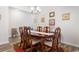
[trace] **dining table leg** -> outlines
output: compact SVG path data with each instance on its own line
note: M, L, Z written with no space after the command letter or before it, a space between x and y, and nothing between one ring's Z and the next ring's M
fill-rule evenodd
M43 53L44 50L44 38L41 38L40 44L41 42L41 49Z

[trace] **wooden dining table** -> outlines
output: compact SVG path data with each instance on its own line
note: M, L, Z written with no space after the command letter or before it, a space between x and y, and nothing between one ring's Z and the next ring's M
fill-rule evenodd
M48 33L35 31L31 30L31 37L34 38L39 38L40 39L41 49L43 52L44 48L44 44L45 38L53 38L54 37L54 33Z

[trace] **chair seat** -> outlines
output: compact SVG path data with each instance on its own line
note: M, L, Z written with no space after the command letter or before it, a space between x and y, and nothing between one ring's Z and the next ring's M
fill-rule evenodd
M47 38L44 40L51 41L53 40L51 38Z
M50 47L52 47L52 41L45 41L45 43L44 44Z
M40 42L40 40L34 39L32 41L32 45L34 45Z

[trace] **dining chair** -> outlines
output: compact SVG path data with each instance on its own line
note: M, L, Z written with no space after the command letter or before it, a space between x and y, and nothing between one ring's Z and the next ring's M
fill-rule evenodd
M50 31L50 27L46 26L46 28L45 26L43 31L47 33L51 32Z
M55 34L58 33L58 39L59 37L58 41L58 44L62 43L61 42L61 28L59 27L58 26L55 30Z
M42 32L42 26L37 26L37 29L36 30L40 32Z
M23 27L19 27L19 31L21 40L20 43L20 47L23 48L24 41L23 37L23 33L24 29Z
M31 35L31 31L29 27L24 26L23 33L23 47L21 48L25 49L23 50L27 52L28 51L35 51L36 45L41 41L34 39L36 38L32 38Z
M52 48L56 51L62 51L58 49L60 49L59 43L60 45L61 43L61 29L62 28L58 27L55 29L55 33L53 43Z
M13 38L18 36L17 28L12 28L11 31L12 35L10 36Z
M31 45L31 41L29 41L28 36L29 38L28 34L28 30L27 27L19 27L19 30L21 39L20 44L20 48L22 48L25 52L27 47L30 47L30 49L27 50L27 51L31 51Z
M54 36L52 36L52 41L48 42L50 41L45 41L45 45L46 49L45 47L46 50L44 51L55 51L53 52L61 51L59 48L59 44L58 40L60 40L61 34L60 36L61 32L61 29L58 27L55 29Z
M44 32L49 33L50 31L50 27L49 26L45 26L43 30ZM44 40L51 41L53 39L49 38L51 39L47 38Z
M23 36L24 42L23 49L26 51L32 51L32 40L31 35L30 28L29 28L26 26L24 26L24 31Z

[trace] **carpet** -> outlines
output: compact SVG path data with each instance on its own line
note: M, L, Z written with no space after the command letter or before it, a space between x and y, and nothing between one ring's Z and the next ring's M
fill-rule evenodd
M13 47L15 51L16 52L31 52L31 50L27 49L26 51L21 48L20 49L20 44L18 43L14 44L13 43ZM58 50L58 52L67 52L68 50L68 49L61 47L59 47ZM32 49L32 52L41 52L40 48L38 48L38 43L35 48ZM50 51L53 52L57 52L55 51ZM46 52L45 50L44 52ZM46 47L46 49L47 49L47 48Z

